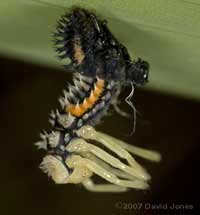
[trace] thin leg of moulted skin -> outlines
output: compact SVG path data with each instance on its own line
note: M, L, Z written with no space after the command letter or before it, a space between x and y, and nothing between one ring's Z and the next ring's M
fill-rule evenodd
M84 126L77 131L78 136L79 136L85 139L91 139L97 141L108 148L114 152L120 157L127 160L128 164L135 168L144 172L147 171L139 164L138 164L128 151L125 149L108 135L106 135L103 133L97 132L93 127L89 126Z
M80 138L75 138L77 139L72 140L68 146L66 148L69 152L73 153L74 152L78 153L81 152L90 152L99 158L106 162L112 166L121 170L141 180L146 180L150 179L150 177L148 173L142 169L130 167L127 165L123 163L118 159L108 153L96 146L92 144L88 143L84 140Z
M94 155L90 153L81 153L82 156L91 160L95 162L101 166L108 171L111 172L120 178L122 178L132 180L136 180L137 178L131 175L126 173L127 172L123 172L123 171L112 167L102 160L98 158Z
M99 165L92 161L88 159L83 158L84 162L84 166L85 164L87 168L94 173L103 178L107 181L111 183L116 185L125 187L129 188L142 189L148 189L149 185L145 182L142 180L127 180L119 179L117 176L103 168Z
M91 180L93 179L86 179L86 180L82 182L83 186L88 190L94 192L124 192L128 191L128 188L119 186L118 185L104 184L93 184L95 183Z
M147 159L151 161L158 162L161 160L161 156L160 153L157 152L152 150L148 150L143 148L128 144L123 141L117 139L113 137L108 135L101 132L97 132L106 138L110 138L109 139L123 147L123 148L127 150L133 154L134 154L143 158Z
M147 183L142 180L124 180L120 179L114 174L101 167L100 165L88 159L84 158L83 158L79 155L72 155L71 157L66 160L66 164L75 171L77 168L81 170L81 168L86 169L91 172L98 175L99 176L112 184L114 184L120 186L129 188L142 189L146 189L150 186ZM80 173L81 175L77 176L83 179L83 180L78 183L81 183L87 179L89 177L83 177L82 175L80 171ZM70 182L73 183L73 182L74 181Z

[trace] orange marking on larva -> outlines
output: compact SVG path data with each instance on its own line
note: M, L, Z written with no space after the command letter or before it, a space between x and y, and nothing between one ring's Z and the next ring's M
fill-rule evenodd
M73 115L78 117L82 115L83 114L85 110L80 107L80 105L71 105L68 107L68 111Z
M77 117L79 117L81 116L97 102L100 96L103 91L104 87L104 80L100 79L98 79L95 85L94 90L91 90L90 95L90 96L84 99L83 103L79 105L75 105L71 104L67 107L67 111L73 115Z
M84 112L93 106L93 104L89 102L89 99L87 98L83 100L85 101L80 105L82 109L86 110Z
M93 105L96 101L97 100L97 96L96 98L93 92L93 90L92 90L89 97L88 98L88 102Z
M99 88L103 88L104 86L104 80L103 79L99 79L98 77L96 84L97 87Z
M83 102L81 105L82 108L86 110L87 108L88 110L89 104L85 98Z
M87 104L86 110L92 107L93 106L93 102L92 104L90 100L89 98L90 97L86 98Z
M74 57L77 62L77 64L81 64L85 57L85 56L80 44L80 40L75 40L74 47Z
M97 87L97 85L94 86L94 91L93 92L96 97L97 97L101 94L102 90L102 88Z

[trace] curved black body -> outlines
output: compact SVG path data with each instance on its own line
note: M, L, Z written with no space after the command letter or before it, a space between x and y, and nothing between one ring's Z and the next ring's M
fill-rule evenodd
M97 76L103 79L108 80L113 80L120 81L122 85L126 85L126 84L131 82L135 85L141 85L148 81L149 66L148 62L144 61L140 59L131 61L131 59L126 47L121 44L112 34L108 28L106 20L100 20L95 14L88 11L84 9L76 8L69 13L65 14L58 22L57 32L54 34L55 38L56 51L59 53L59 58L61 59L69 57L71 60L71 64L65 67L70 70L78 70L82 74L86 76L93 77ZM84 60L78 65L74 55L74 44L76 39L79 39L79 44L84 54Z
M42 143L39 143L39 147L47 150L47 153L62 158L62 163L67 167L64 160L68 157L69 153L65 148L73 138L76 138L76 130L85 125L90 125L95 126L106 113L111 104L116 104L117 97L122 86L127 84L140 85L146 83L148 79L149 65L148 63L140 59L132 62L127 50L111 33L107 26L107 22L99 19L95 14L84 9L76 8L63 16L58 22L57 31L54 35L55 46L59 59L70 58L72 63L65 65L67 71L74 72L73 85L68 86L68 91L64 92L64 97L61 97L61 109L51 114L50 120L53 127L54 131L44 135ZM81 115L74 114L67 109L70 105L81 108L85 100L88 106ZM97 89L99 79L103 86ZM95 97L95 93L99 95ZM92 105L88 105L91 101Z

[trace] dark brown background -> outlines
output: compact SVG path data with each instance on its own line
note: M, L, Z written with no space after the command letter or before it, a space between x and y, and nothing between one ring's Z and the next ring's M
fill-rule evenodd
M1 147L1 160L0 164L1 172L0 202L1 214L49 214L65 214L69 215L76 214L80 215L87 214L138 214L142 215L159 214L183 214L187 215L198 214L199 186L200 181L199 172L199 148L200 132L199 127L200 117L199 113L200 109L200 103L188 100L141 89L137 89L134 98L134 103L141 114L138 117L136 134L131 137L127 136L132 127L131 121L121 117L112 111L111 115L104 118L98 128L103 131L128 142L128 143L160 151L163 157L162 162L158 164L138 159L148 170L152 175L151 189L148 191L140 191L132 190L131 192L118 194L100 193L92 193L85 191L80 185L56 185L44 174L37 168L45 152L37 150L33 143L38 140L39 132L49 127L48 120L48 113L58 105L57 99L66 83L70 80L70 76L61 70L56 70L32 65L12 60L1 58L0 63L1 70L0 81L1 117L0 141ZM178 204L193 204L194 210L172 210L168 212L164 210L144 210L145 203L157 204L173 203ZM134 204L143 203L142 210L129 210L115 208L118 202ZM122 94L122 108L127 111L131 111L127 105L123 102L123 97L130 92L128 90Z

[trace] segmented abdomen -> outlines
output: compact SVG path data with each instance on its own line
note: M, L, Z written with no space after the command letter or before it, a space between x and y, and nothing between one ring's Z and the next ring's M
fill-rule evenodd
M77 8L63 16L58 22L57 31L54 35L56 50L60 59L70 58L71 62L69 65L65 65L68 71L72 71L77 73L73 73L73 84L69 84L68 89L63 91L64 96L60 97L59 100L62 107L58 110L51 113L50 121L56 133L45 134L42 148L48 148L48 153L56 153L61 154L67 151L64 148L70 141L74 137L76 136L75 131L86 124L94 126L99 122L101 118L107 111L118 89L118 85L114 79L107 77L112 77L113 71L117 69L118 55L116 47L118 43L113 39L111 37L111 33L105 29L105 23L102 21L97 19L95 15L86 10ZM121 66L121 60L119 64Z
M69 132L77 129L87 124L94 125L98 123L100 119L106 112L112 99L116 92L116 87L114 81L107 83L107 81L97 77L93 78L86 77L78 73L75 73L73 81L73 85L69 85L68 91L63 92L64 96L59 98L61 105L61 110L51 114L51 121L54 126L61 129Z

